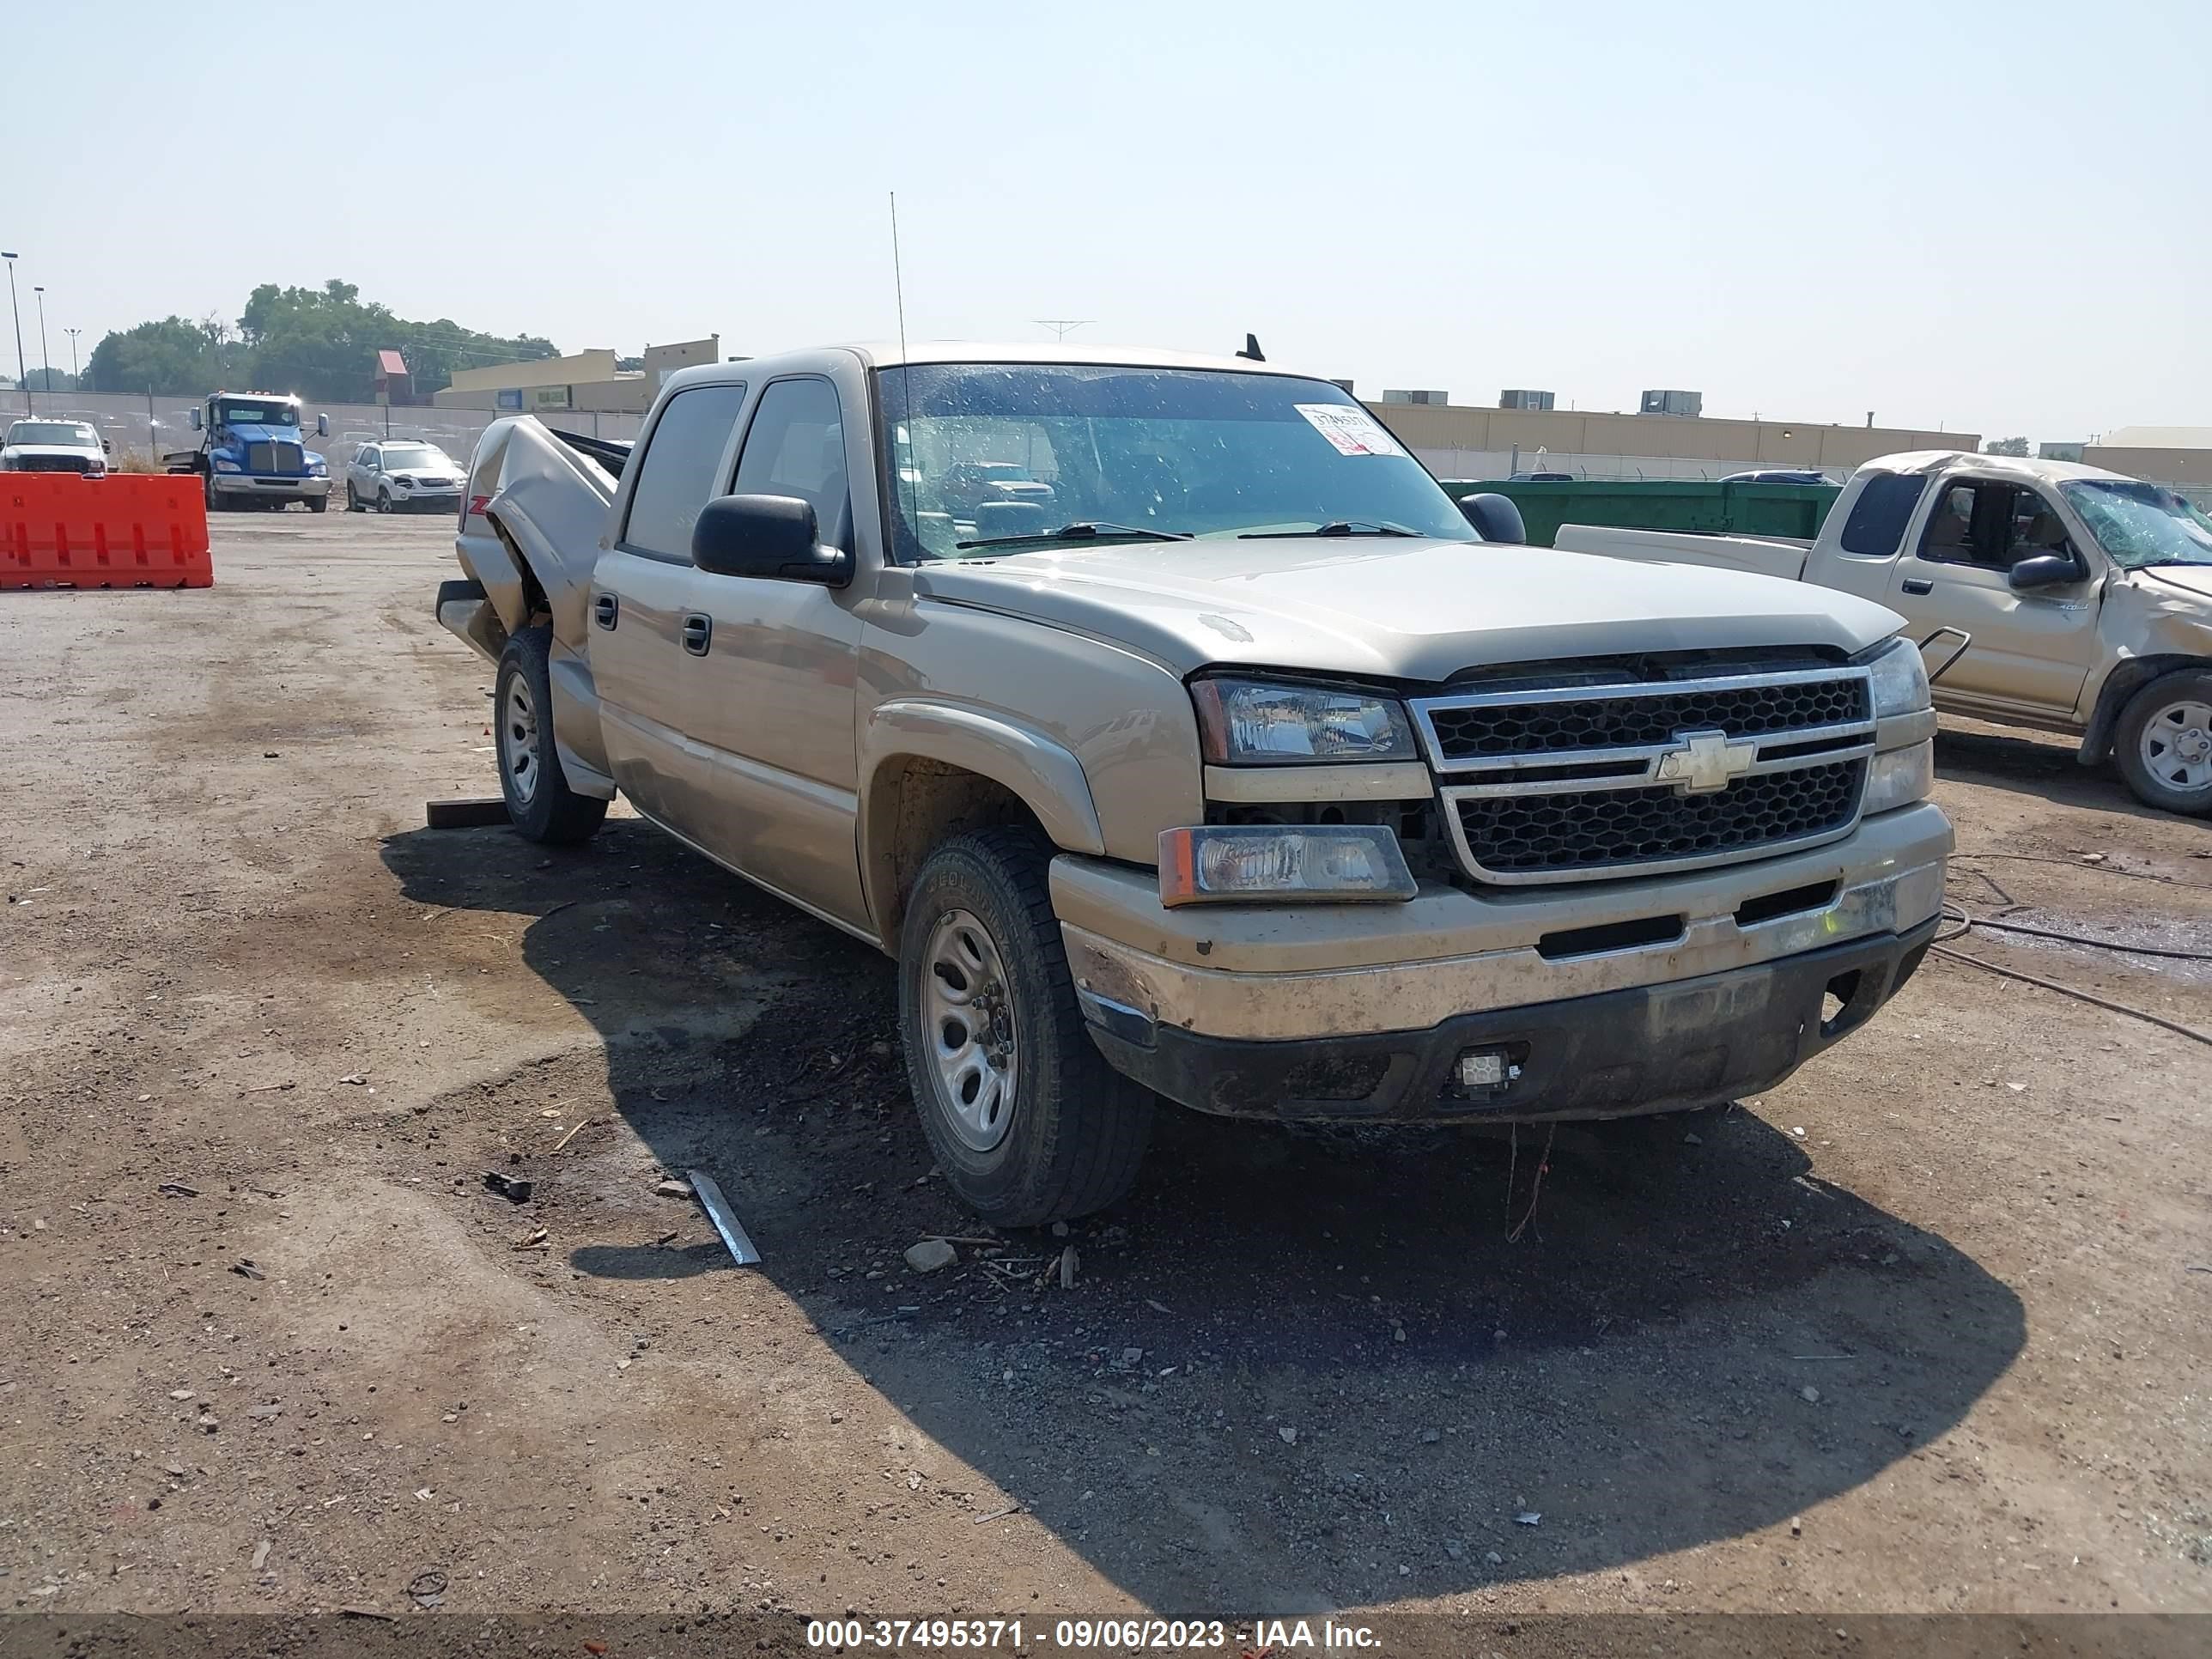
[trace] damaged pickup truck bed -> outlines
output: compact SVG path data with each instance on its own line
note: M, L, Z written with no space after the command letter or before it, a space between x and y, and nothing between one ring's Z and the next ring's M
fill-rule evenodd
M964 347L828 349L683 372L659 395L635 453L562 438L527 416L495 423L477 451L441 620L497 665L497 754L513 823L544 842L589 836L616 793L695 849L896 958L904 1058L923 1127L955 1190L994 1223L1036 1224L1109 1204L1134 1180L1158 1096L1217 1114L1340 1121L1504 1122L1690 1109L1769 1087L1866 1019L1917 966L1936 924L1952 831L1928 793L1935 720L1920 656L1881 605L1762 575L1653 568L1516 545L1495 499L1460 508L1347 393L1266 363L1170 354Z

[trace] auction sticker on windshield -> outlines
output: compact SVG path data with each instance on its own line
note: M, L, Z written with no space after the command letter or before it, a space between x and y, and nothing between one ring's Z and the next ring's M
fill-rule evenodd
M1343 455L1402 455L1405 452L1372 416L1358 406L1327 404L1298 404L1293 407L1324 438Z

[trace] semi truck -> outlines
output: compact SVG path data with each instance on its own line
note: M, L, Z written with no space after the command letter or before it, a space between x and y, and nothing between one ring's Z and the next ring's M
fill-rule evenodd
M191 412L191 426L203 434L198 448L164 455L165 471L176 474L198 474L202 477L208 511L282 507L302 501L313 513L326 512L331 483L326 461L307 445L299 398L281 394L218 391ZM327 416L316 416L315 434L328 437Z

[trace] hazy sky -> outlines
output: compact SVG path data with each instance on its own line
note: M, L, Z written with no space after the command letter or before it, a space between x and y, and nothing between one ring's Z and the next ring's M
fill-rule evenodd
M894 332L886 191L898 191L911 336L1037 339L1037 317L1096 319L1079 337L1227 351L1255 330L1271 357L1382 387L1442 387L1470 404L1531 386L1586 409L1631 408L1643 386L1699 388L1706 411L2075 438L2131 423L2212 423L2212 4L2198 0L1945 6L1533 3L961 3L317 4L256 14L126 0L10 6L0 25L0 246L15 252L34 368L31 283L44 283L54 355L154 314L237 314L253 283L346 278L402 314L623 349L719 331L729 354Z

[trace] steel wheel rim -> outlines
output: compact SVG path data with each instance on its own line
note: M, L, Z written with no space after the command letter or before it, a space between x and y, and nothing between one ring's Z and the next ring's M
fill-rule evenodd
M538 718L532 691L526 678L519 673L510 677L501 708L499 730L501 754L506 781L514 799L526 805L532 799L538 782L539 765L537 750Z
M2212 703L2186 698L2158 709L2144 725L2139 741L2140 757L2150 775L2171 787L2191 789L2212 787Z
M963 1146L980 1153L994 1150L1010 1132L1018 1104L1018 1060L1014 1007L1010 982L998 946L981 921L969 911L957 909L942 915L931 934L922 963L922 1040L928 1052L930 1079L946 1123Z

